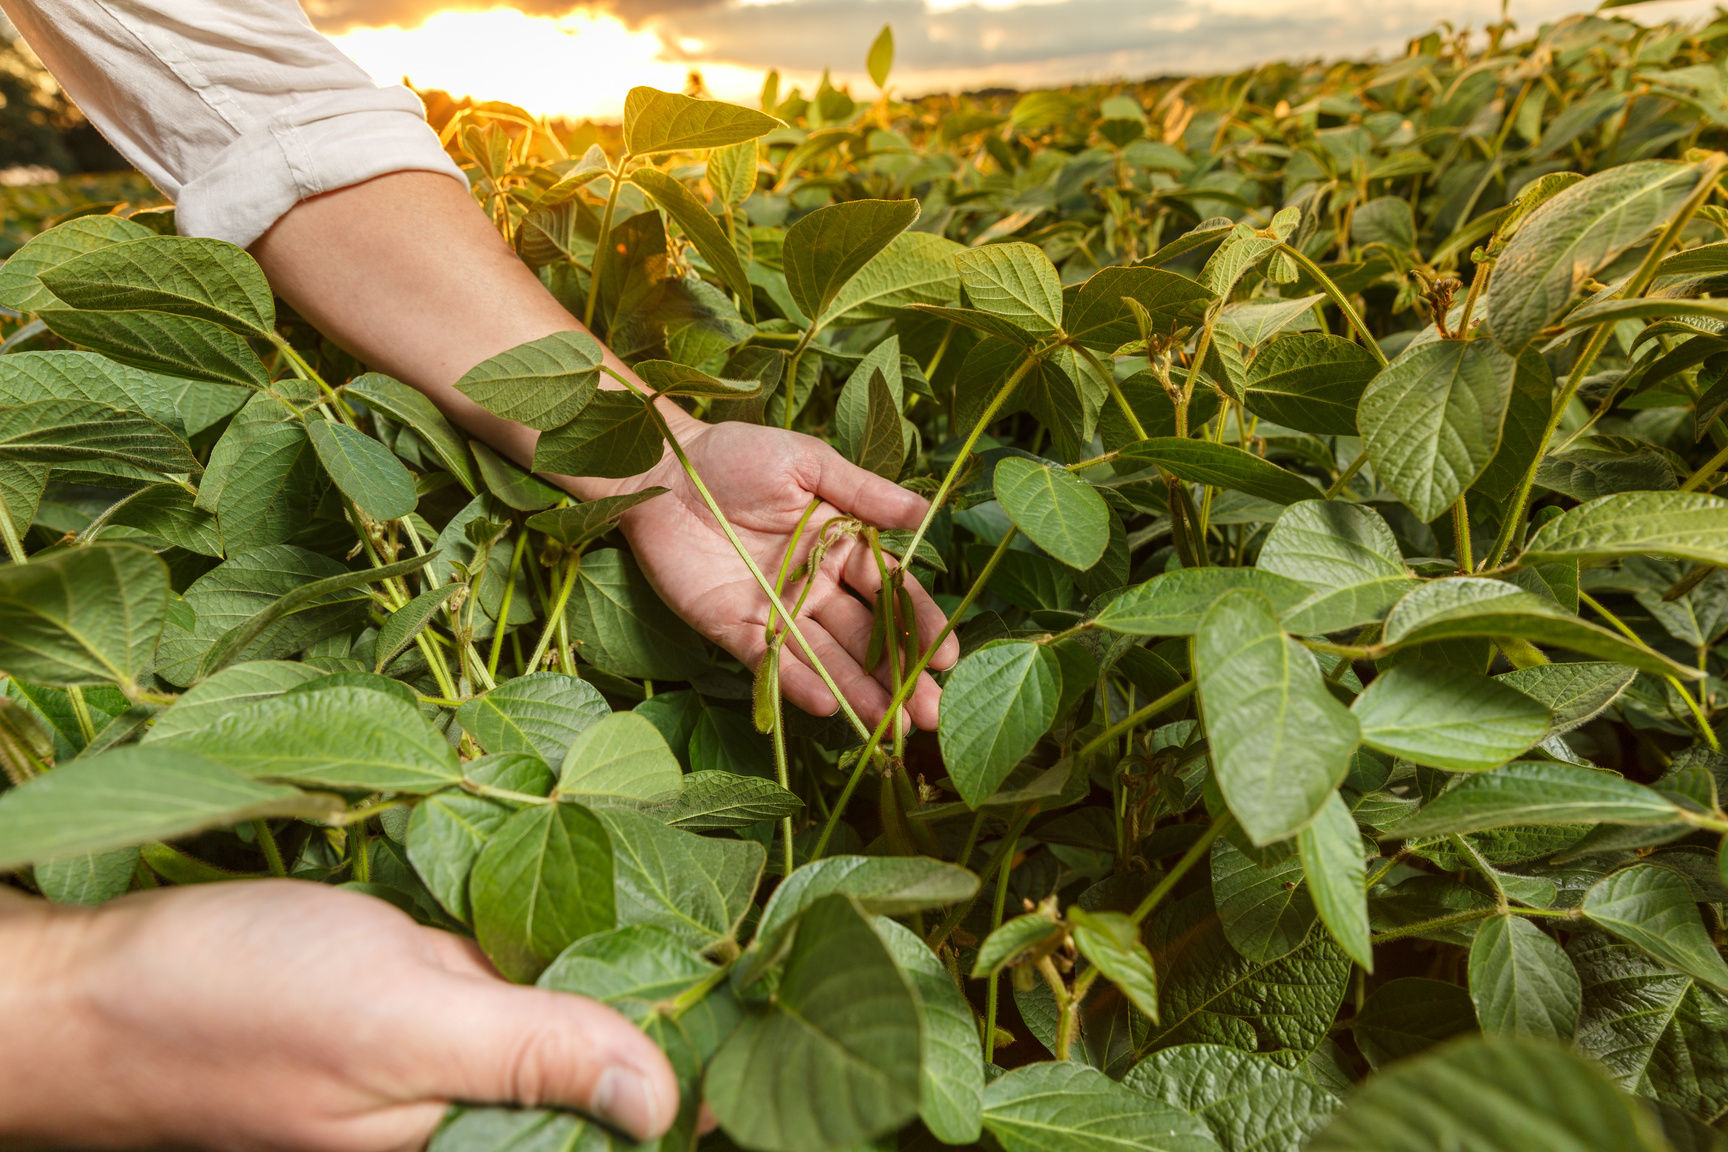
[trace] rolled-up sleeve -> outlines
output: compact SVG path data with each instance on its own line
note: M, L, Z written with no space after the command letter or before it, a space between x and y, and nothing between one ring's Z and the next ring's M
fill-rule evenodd
M16 28L94 125L176 205L177 229L184 235L216 237L247 247L293 206L308 197L393 172L423 169L466 180L427 125L419 98L402 86L380 86L312 26L294 0L0 0Z

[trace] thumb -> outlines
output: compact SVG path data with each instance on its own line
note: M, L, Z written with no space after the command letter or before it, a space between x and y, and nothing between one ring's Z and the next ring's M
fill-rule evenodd
M400 1048L420 1065L419 1082L430 1095L453 1101L575 1108L644 1140L656 1139L670 1127L679 1110L679 1089L670 1063L656 1044L618 1012L585 997L511 984L489 976L450 973L434 979L424 1010L413 1014L412 1038Z

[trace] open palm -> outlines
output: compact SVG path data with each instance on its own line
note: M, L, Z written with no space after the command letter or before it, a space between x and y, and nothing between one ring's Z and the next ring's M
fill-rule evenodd
M687 420L674 426L681 445L759 567L773 580L798 524L813 498L822 501L798 542L794 565L804 563L825 522L846 515L880 528L916 528L929 506L921 497L848 462L824 442L802 434L736 422L709 425ZM671 491L629 512L622 526L644 571L664 600L696 629L754 669L766 649L767 600L676 460L669 453L655 469L619 487L623 492L658 483ZM875 670L864 667L873 615L870 605L882 582L868 547L856 538L845 538L828 550L797 623L801 632L850 703L868 724L880 722L890 700L885 662ZM814 715L831 715L839 706L796 643L788 640L784 649L796 656L780 662L782 689L786 699ZM940 690L926 674L906 707L913 725L935 729ZM909 581L920 637L934 637L946 620L926 591ZM958 655L958 640L948 637L931 663L938 669L951 666ZM801 584L789 584L786 603L795 603Z

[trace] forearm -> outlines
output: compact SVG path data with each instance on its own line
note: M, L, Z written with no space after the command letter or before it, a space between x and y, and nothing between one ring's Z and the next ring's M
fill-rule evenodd
M531 465L538 432L492 415L453 388L471 367L502 351L556 332L584 329L510 250L477 205L452 179L429 173L404 171L305 200L280 219L251 249L277 293L324 334L364 362L422 391L459 427L525 466ZM611 493L616 482L559 476L558 481L582 499ZM669 402L662 403L676 431L694 422ZM608 350L605 364L634 380L627 366ZM602 388L617 385L602 375Z

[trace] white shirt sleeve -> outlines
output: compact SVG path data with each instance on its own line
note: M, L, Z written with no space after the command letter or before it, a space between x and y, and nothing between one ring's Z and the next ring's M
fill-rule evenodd
M78 106L113 145L175 203L177 228L182 235L215 237L247 247L293 206L308 197L395 171L434 170L467 182L426 123L419 98L402 86L382 87L311 26L295 0L0 0L0 6Z

